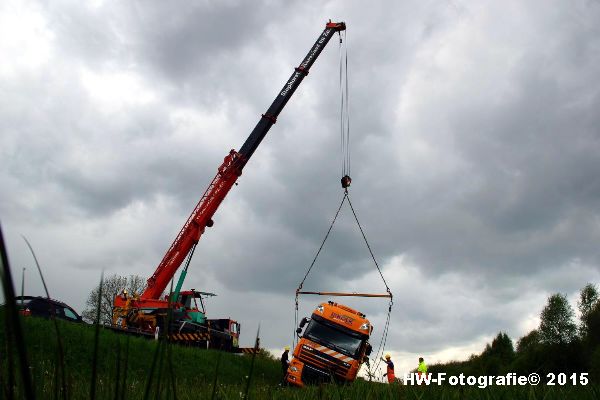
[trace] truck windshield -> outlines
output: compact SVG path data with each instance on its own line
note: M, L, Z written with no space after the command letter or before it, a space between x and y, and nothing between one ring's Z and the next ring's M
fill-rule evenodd
M335 328L312 319L309 324L304 333L304 336L316 342L329 347L349 356L356 358L363 340L360 337L351 335Z

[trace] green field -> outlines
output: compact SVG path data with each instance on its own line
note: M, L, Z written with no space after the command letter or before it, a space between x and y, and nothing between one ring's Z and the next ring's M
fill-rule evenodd
M95 388L97 398L108 399L122 398L141 399L239 399L244 397L253 356L231 354L172 345L160 346L158 342L121 335L102 329L100 333L98 357L95 364L98 372ZM279 362L264 353L256 356L248 394L250 399L561 399L565 398L592 399L600 398L600 390L597 386L575 387L494 387L485 389L448 387L418 387L365 382L360 380L353 384L340 386L331 384L303 389L279 387L281 375ZM58 363L57 339L53 321L29 317L23 319L25 340L36 397L41 399L64 398L60 389L61 375ZM90 398L95 328L90 325L80 325L58 321L64 350L68 399L85 399ZM10 371L14 371L17 399L23 395L17 366L9 367L5 327L3 322L0 337L2 345L0 376L2 387L0 398L8 398Z

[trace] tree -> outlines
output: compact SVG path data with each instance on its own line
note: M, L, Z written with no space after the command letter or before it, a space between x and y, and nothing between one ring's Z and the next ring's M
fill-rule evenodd
M570 343L576 338L577 328L573 320L574 316L574 312L565 295L561 294L553 294L548 298L548 302L542 311L540 325L538 330L541 343L551 345L562 345Z
M587 329L586 336L586 341L590 347L600 346L600 302L596 302L594 306L586 316L584 321ZM598 365L600 368L600 363Z
M518 340L517 345L517 353L523 353L530 350L534 349L538 346L540 341L539 333L537 330L533 330Z
M114 298L125 289L130 294L140 294L145 288L146 284L145 280L141 276L133 275L126 277L115 274L104 279L102 287L102 293L100 305L100 323L107 324L111 323L112 317L112 310L114 302ZM90 293L86 302L86 307L82 314L83 319L89 322L95 322L97 313L100 284L98 284Z
M521 338L517 342L517 351L516 356L510 366L509 371L521 374L528 374L539 369L545 365L545 361L550 353L544 349L540 342L539 331L534 329Z
M590 283L589 283L580 291L580 298L578 302L578 308L581 314L580 318L581 322L580 327L580 334L583 339L587 336L589 329L589 317L598 302L599 298L598 290L596 286Z
M510 362L514 356L514 349L512 341L508 335L504 332L500 332L494 339L491 346L492 354L500 359L505 363Z
M480 357L480 361L481 367L486 374L497 374L507 368L514 357L514 349L512 341L506 333L500 332L493 340L491 344L487 344L485 349Z

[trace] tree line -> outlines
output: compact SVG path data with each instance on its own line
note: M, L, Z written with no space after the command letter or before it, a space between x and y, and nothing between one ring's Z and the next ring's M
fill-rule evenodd
M86 322L91 323L95 321L98 310L98 305L100 305L100 317L99 319L101 324L111 324L114 301L115 297L124 291L132 295L138 295L142 293L146 286L146 281L142 277L137 275L123 276L114 274L103 279L101 296L99 299L100 284L94 287L88 296L85 308L81 315Z
M524 375L535 372L543 376L548 373L575 373L588 372L592 381L600 382L600 298L597 286L590 283L580 290L578 302L579 318L576 322L575 313L564 294L556 293L549 296L547 302L540 315L540 323L538 327L516 341L516 349L511 339L506 333L500 332L485 348L481 354L473 355L466 361L456 361L431 365L428 370L433 373L446 372L449 376L462 374L475 376L488 375L502 375L511 372Z

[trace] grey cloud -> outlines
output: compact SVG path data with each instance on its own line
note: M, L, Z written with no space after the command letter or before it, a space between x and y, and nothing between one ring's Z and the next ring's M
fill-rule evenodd
M101 268L149 276L207 186L229 148L238 148L329 18L339 17L348 23L353 182L351 198L380 265L392 265L385 272L396 298L390 341L392 348L427 352L472 343L506 328L513 337L522 334L524 319L550 291L573 292L598 275L598 112L598 5L594 3L493 5L404 3L377 4L367 9L357 2L330 2L317 7L305 4L181 3L176 7L159 2L123 4L107 2L100 6L52 4L40 8L52 34L50 59L42 67L0 77L1 174L1 217L11 235L31 234L55 275L68 265L82 281ZM214 311L242 315L254 298L262 307L256 318L282 325L266 335L276 346L288 340L289 310L267 309L290 298L313 258L341 198L339 140L338 50L335 39L321 56L215 216L215 224L201 240L188 280L191 286L214 286L222 292ZM381 291L382 287L348 209L344 210L305 288ZM153 95L149 102L102 104L81 79L82 70L97 74L128 73ZM367 312L381 328L386 304L349 301ZM15 263L24 264L28 255L11 239ZM82 291L64 290L65 299L83 304ZM414 270L392 267L399 254ZM303 300L308 313L317 298Z

